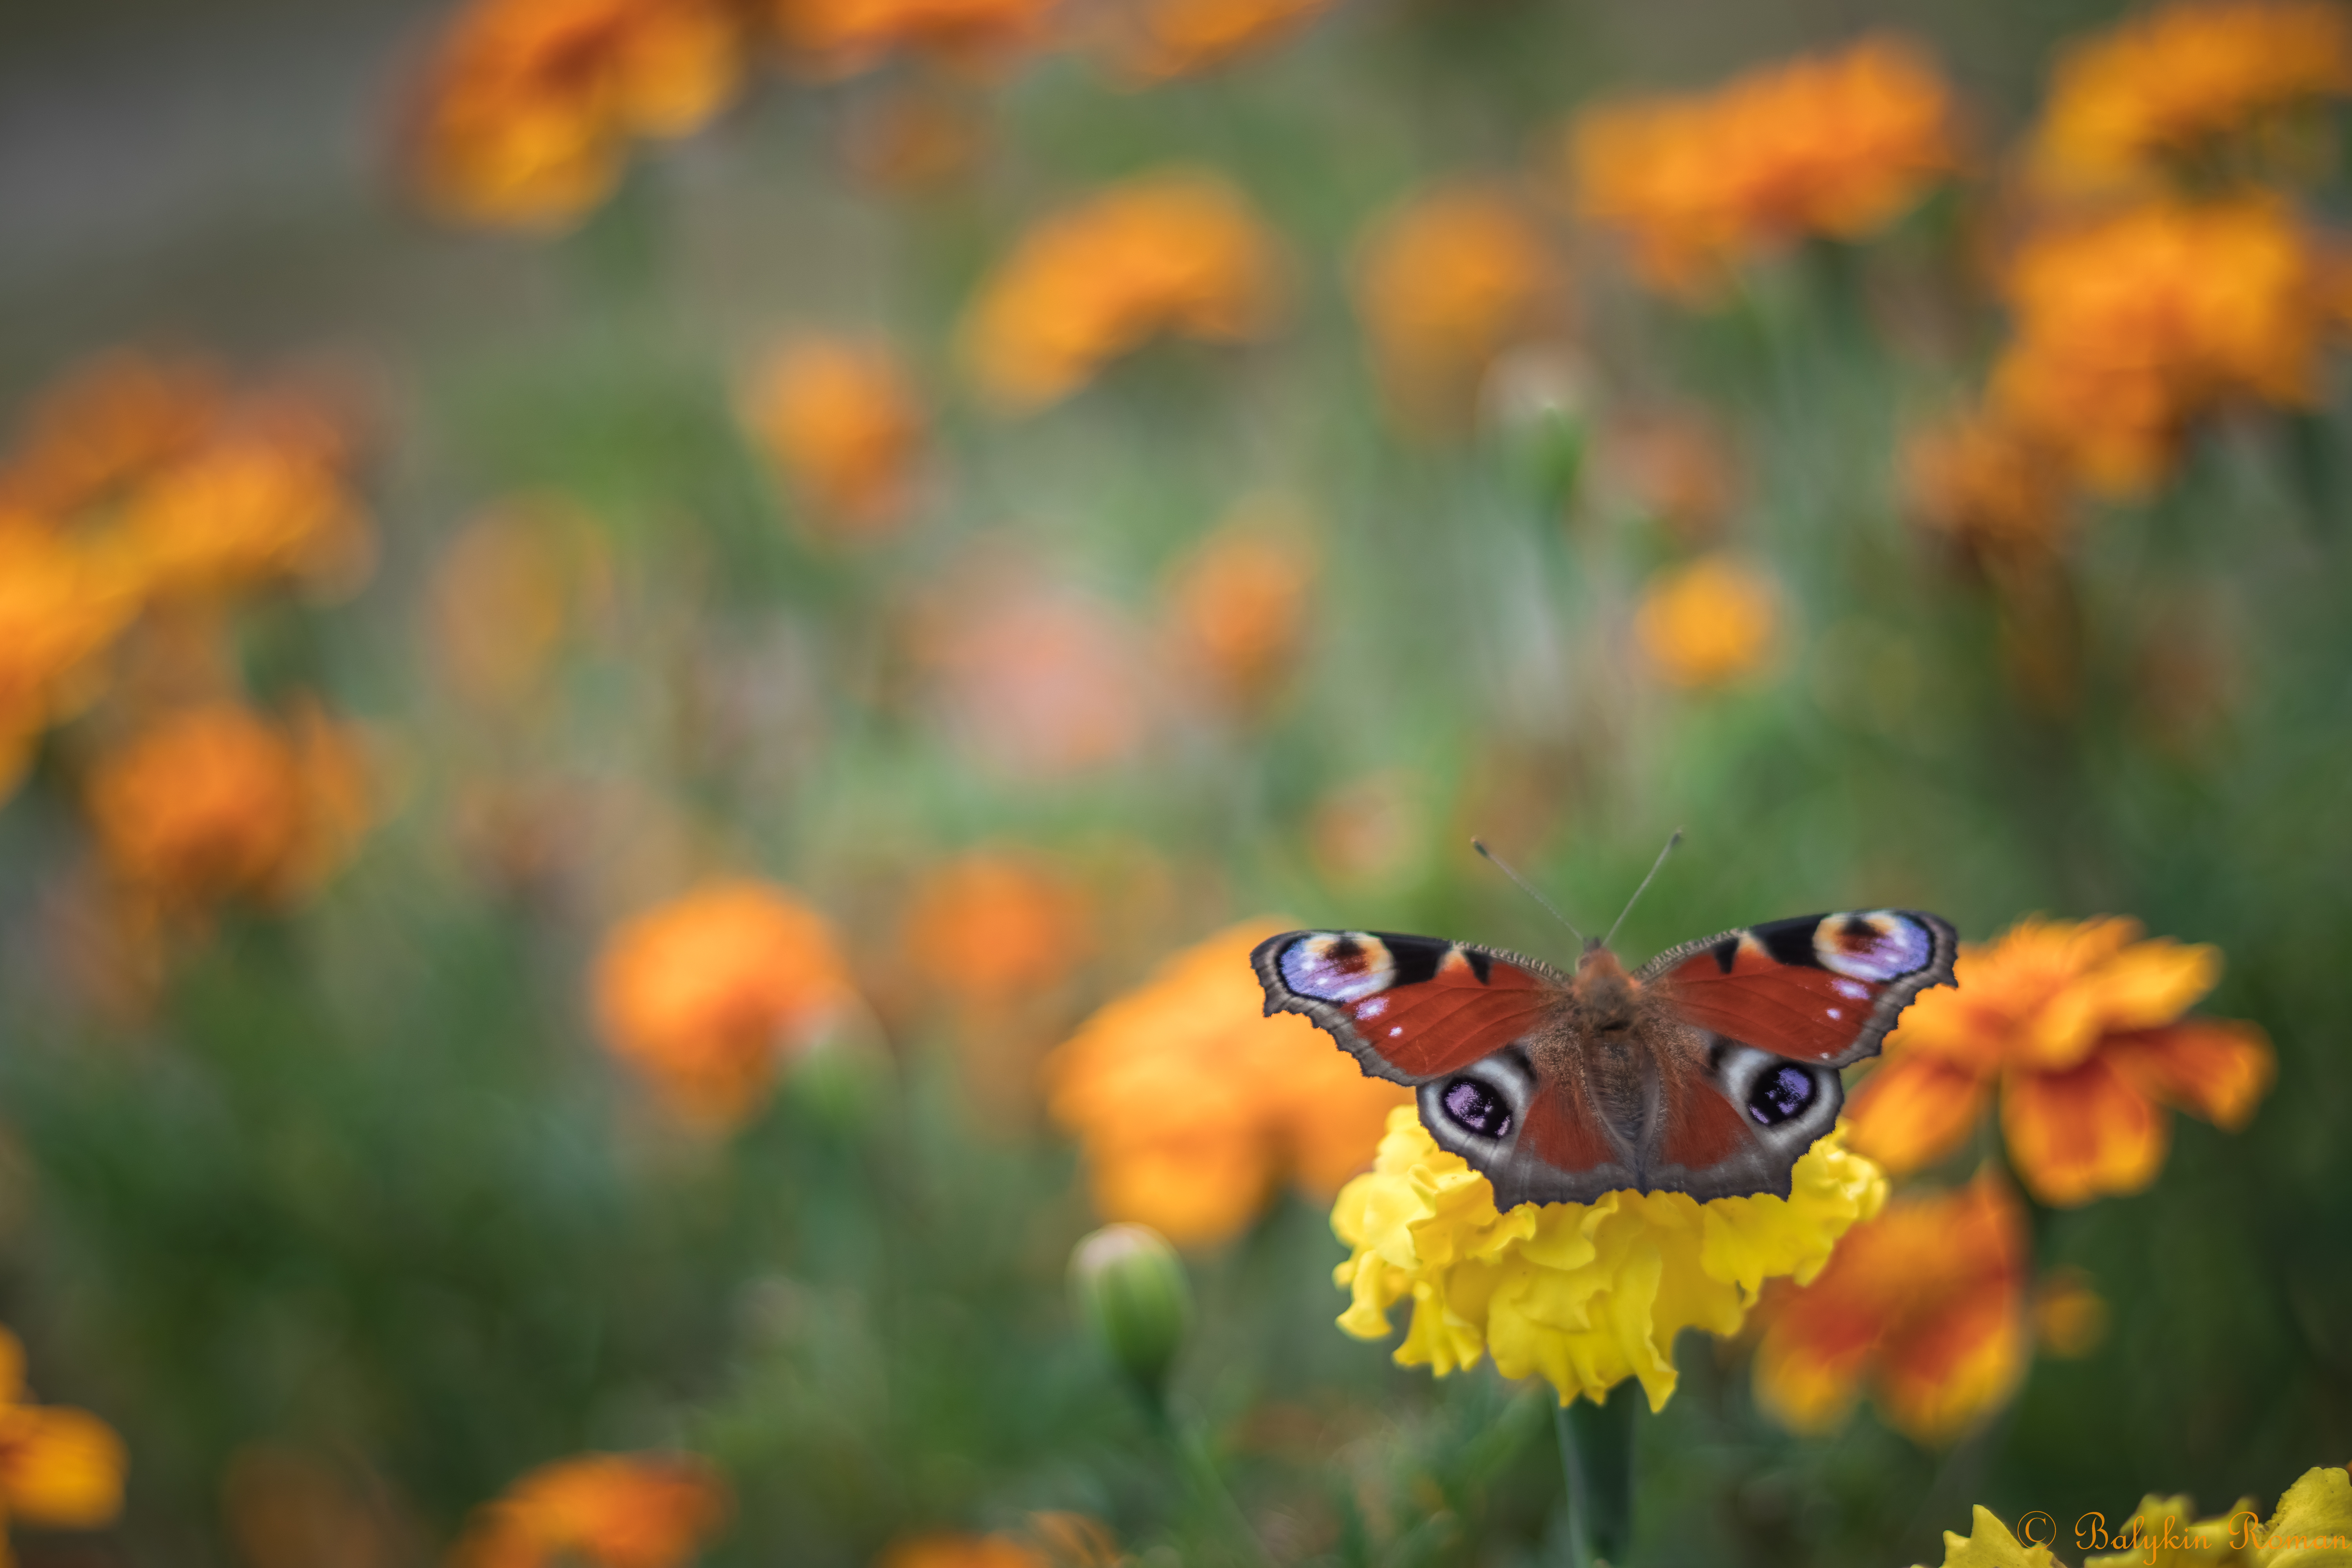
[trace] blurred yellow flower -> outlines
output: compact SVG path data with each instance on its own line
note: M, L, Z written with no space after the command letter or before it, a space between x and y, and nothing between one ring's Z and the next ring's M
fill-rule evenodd
M2069 534L2074 496L2069 467L2053 445L1990 413L1977 411L1915 433L1903 451L1904 482L1910 510L1921 524L1949 542L1996 581L2005 582L2042 572L2053 564Z
M712 881L624 921L607 935L595 962L592 987L596 1017L610 1050L646 1080L670 1112L689 1125L711 1131L730 1131L760 1109L786 1055L807 1045L855 999L850 973L828 921L783 889L750 879Z
M2140 1191L2153 1182L2168 1152L2170 1105L2233 1130L2248 1121L2270 1085L2275 1065L2266 1036L2253 1024L2183 1016L2221 976L2221 956L2214 947L2141 939L2137 921L2107 916L2079 923L2026 919L1991 944L1962 944L1954 987L1923 993L1885 1043L1884 1058L1848 1107L1855 1146L1897 1173L1930 1164L1960 1146L1976 1126L1998 1080L2010 1158L2021 1179L2042 1202L2063 1206Z
M2085 483L2110 495L2142 491L2164 476L2188 423L2233 398L2303 407L2314 400L2329 306L2327 272L2313 243L2283 204L2264 198L2200 205L2156 204L2083 223L2054 226L2026 240L2008 265L2006 282L2016 334L1992 372L1993 412L2063 455Z
M92 682L95 660L110 647L138 607L125 575L93 557L76 542L30 525L15 525L0 518L0 802L13 791L39 732L69 711Z
M282 905L311 891L349 858L375 816L375 786L370 763L357 733L327 717L314 703L299 703L284 721L274 721L236 702L205 703L166 714L99 758L87 783L87 805L103 857L117 878L168 912L196 913L230 900Z
M1296 1015L1264 1017L1264 996L1248 960L1256 942L1287 927L1264 919L1227 929L1170 959L1145 984L1097 1011L1047 1061L1052 1114L1080 1138L1100 1215L1149 1225L1182 1245L1206 1245L1230 1237L1255 1217L1286 1177L1316 1194L1328 1194L1370 1160L1387 1112L1411 1097L1403 1087L1364 1077L1352 1060Z
M1134 177L1038 224L984 282L963 324L962 353L971 377L991 402L1022 412L1054 403L1086 384L1103 364L1164 333L1218 342L1250 342L1272 330L1280 306L1281 268L1273 237L1241 193L1223 177L1201 169L1174 168Z
M215 371L199 362L116 351L97 356L46 389L28 412L12 447L0 464L0 511L19 510L60 521L107 498L124 483L144 476L197 446L210 432L225 406L225 392Z
M448 1559L452 1568L558 1568L576 1562L595 1568L681 1568L723 1524L730 1510L729 1489L712 1467L694 1457L680 1455L588 1455L547 1465L520 1479L502 1497L480 1510Z
M2312 1468L2288 1489L2267 1522L2248 1497L2225 1515L2199 1521L2189 1496L2147 1495L2136 1512L2111 1522L2098 1511L2082 1514L2071 1527L2073 1542L2091 1553L2083 1559L2084 1568L2336 1568L2352 1559L2352 1477L2344 1467ZM1978 1505L1968 1538L1948 1531L1943 1568L2060 1568L2047 1545L2026 1545L1988 1510ZM2045 1513L2021 1521L2027 1534L2055 1528Z
M1772 581L1758 570L1717 552L1660 574L1645 589L1635 613L1633 630L1642 652L1666 680L1678 687L1699 688L1731 683L1762 669L1773 651L1778 633L1780 599Z
M904 917L900 941L913 967L924 980L970 1006L995 1010L1058 986L1092 951L1098 910L1080 882L1041 856L1002 847L972 850L931 867L919 882Z
M1334 1231L1353 1250L1334 1278L1353 1298L1339 1326L1360 1339L1385 1337L1391 1307L1409 1299L1412 1314L1395 1361L1445 1375L1489 1354L1506 1377L1543 1376L1566 1404L1581 1394L1599 1402L1626 1376L1639 1378L1653 1411L1662 1409L1676 1386L1673 1342L1685 1327L1726 1336L1737 1332L1769 1278L1813 1279L1852 1226L1879 1210L1886 1185L1874 1165L1847 1151L1834 1130L1798 1160L1789 1198L1765 1194L1700 1202L1682 1193L1612 1192L1592 1204L1523 1205L1498 1214L1489 1181L1456 1154L1440 1150L1409 1104L1391 1110L1372 1173L1347 1184L1331 1210Z
M1843 1424L1869 1380L1877 1407L1889 1424L1923 1444L1948 1443L2006 1403L2021 1383L2030 1355L2025 1291L2031 1254L2023 1210L2006 1184L1989 1170L1958 1193L1899 1195L1876 1217L1852 1228L1818 1278L1775 1302L1756 1354L1755 1383L1759 1405L1797 1432L1824 1432Z
M742 415L751 433L803 500L814 533L851 541L880 536L904 521L914 498L916 467L925 437L925 416L909 377L898 358L881 344L832 337L806 337L782 346L761 363L747 392Z
M1280 501L1264 500L1244 503L1175 563L1167 585L1170 626L1178 667L1198 679L1222 706L1244 716L1262 709L1297 662L1320 563L1303 521Z
M2058 60L2043 119L2032 136L2034 173L2061 191L2088 191L2141 185L2166 174L2209 178L2222 163L2223 142L2242 133L2277 130L2284 115L2323 100L2352 94L2352 16L2331 0L2188 0L2128 16L2107 31L2071 47Z
M607 563L597 524L570 501L558 496L522 496L502 500L468 522L441 552L427 590L427 635L430 651L444 679L460 699L478 709L509 710L532 697L546 681L565 638L604 591Z
M127 1456L121 1437L100 1419L78 1409L31 1404L25 1398L23 1346L12 1332L0 1328L0 1528L18 1521L37 1527L87 1529L110 1524L121 1511ZM0 1564L13 1561L4 1534L0 1533Z
M1519 201L1500 187L1464 183L1425 190L1380 217L1358 246L1353 291L1387 405L1409 430L1441 431L1460 426L1475 410L1487 371L1496 357L1516 343L1564 328L1568 312L1567 275L1549 237Z
M920 53L970 68L988 69L1048 41L1059 0L765 0L765 11L775 36L794 63L812 75L838 78L868 70L898 52Z
M1956 111L1948 88L1927 56L1905 41L1881 36L1837 51L1750 71L1708 94L1631 100L1585 110L1573 125L1570 150L1577 205L1583 216L1626 237L1643 276L1654 286L1686 296L1707 292L1736 264L1759 251L1811 235L1854 238L1894 220L1959 162Z
M1117 15L1110 49L1111 63L1125 76L1141 84L1209 71L1280 42L1300 29L1331 5L1331 0L1135 0Z
M742 42L729 0L471 0L447 25L425 75L409 158L420 193L434 208L459 221L541 230L568 227L607 196L619 180L631 138L680 136L699 128L732 96L740 71Z

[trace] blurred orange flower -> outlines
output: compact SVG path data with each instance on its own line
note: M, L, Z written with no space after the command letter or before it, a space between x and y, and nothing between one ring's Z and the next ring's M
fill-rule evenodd
M765 1100L783 1057L811 1042L855 998L851 976L830 924L784 889L751 879L712 881L623 922L608 934L595 961L592 987L597 1020L610 1050L646 1079L670 1112L689 1125L713 1131L728 1131L750 1117Z
M839 338L806 337L781 347L761 364L747 392L742 416L755 438L800 494L816 531L849 541L878 536L903 521L914 498L915 467L926 435L923 410L906 370L887 346Z
M539 690L579 616L604 592L606 563L602 536L594 521L570 501L557 496L525 496L502 500L467 523L445 549L434 571L427 595L429 647L443 677L463 701L493 710L513 708Z
M983 284L964 322L962 350L971 376L986 397L1010 410L1027 411L1055 402L1087 383L1104 363L1166 333L1218 342L1250 342L1271 331L1280 305L1281 270L1273 237L1241 193L1222 176L1198 169L1172 168L1130 179L1038 224Z
M421 194L433 207L459 221L542 230L567 227L605 198L619 180L631 138L687 135L709 120L733 94L741 68L742 41L729 0L469 0L442 35L425 79L409 159Z
M1261 708L1296 663L1306 634L1310 601L1318 573L1318 558L1302 522L1278 500L1246 501L1174 564L1167 592L1171 632L1180 665L1199 676L1217 700L1238 713Z
M1284 40L1328 7L1332 0L1137 0L1121 13L1111 47L1111 60L1117 70L1139 84L1209 71Z
M696 1457L681 1455L589 1455L546 1465L518 1480L501 1498L481 1509L449 1558L452 1568L555 1568L576 1562L598 1568L681 1568L723 1524L730 1509L729 1489L715 1469Z
M205 437L222 411L226 395L215 373L201 363L117 351L100 355L72 372L41 395L26 417L11 450L0 463L0 510L20 510L50 520L61 520L106 498L118 487L184 454Z
M1033 1546L1013 1536L938 1533L903 1539L890 1545L875 1562L875 1568L1052 1568L1052 1560Z
M1475 410L1486 372L1498 354L1521 341L1561 329L1567 315L1567 277L1549 237L1521 204L1504 188L1465 183L1426 190L1381 216L1358 245L1353 291L1391 412L1409 429L1437 430L1458 426Z
M115 639L138 607L122 574L92 558L78 542L29 526L13 526L0 518L0 801L12 792L39 732L69 711L92 680L94 661Z
M0 1328L0 1527L19 1521L38 1527L89 1529L110 1525L120 1513L127 1458L122 1440L107 1424L81 1410L28 1403L24 1385L22 1344L12 1332ZM5 1534L0 1533L0 1563L11 1560Z
M1978 410L1914 434L1903 455L1904 480L1910 510L1923 526L1950 542L1998 580L2044 570L2053 563L2066 540L2073 519L2074 489L2065 461L2050 444L1996 416Z
M1286 1176L1325 1200L1372 1158L1391 1108L1410 1102L1410 1089L1363 1076L1354 1062L1295 1015L1263 1016L1264 997L1248 961L1252 948L1284 924L1265 919L1228 929L1171 958L1144 984L1097 1011L1048 1061L1052 1114L1078 1136L1089 1168L1097 1209L1107 1218L1143 1222L1181 1244L1211 1244L1234 1235L1259 1213Z
M2210 176L2222 142L2242 132L2276 130L2283 116L2324 99L2352 94L2352 16L2332 0L2190 0L2139 13L2065 51L2056 67L2045 114L2032 139L2035 172L2058 190L2080 191L2137 185L2168 173Z
M845 77L870 69L893 54L913 51L966 67L988 69L1045 43L1049 37L1059 0L767 0L766 9L775 35L791 58L806 72L824 77Z
M1771 1311L1754 1362L1759 1403L1791 1430L1818 1433L1836 1427L1849 1415L1866 1379L1886 1422L1922 1444L1948 1443L2006 1402L2020 1384L2029 1357L2026 1299L2030 1250L2023 1211L2006 1184L1989 1171L1958 1193L1896 1196L1878 1216L1849 1230L1812 1283L1781 1297Z
M2222 958L2214 947L2141 939L2137 921L2106 916L2080 923L2026 919L1991 944L1962 944L1956 985L1923 994L1885 1044L1885 1058L1848 1105L1854 1145L1895 1172L1920 1168L1958 1149L1977 1124L1998 1080L2011 1163L2036 1198L2062 1207L2141 1190L2153 1182L2168 1152L2169 1104L2234 1131L2247 1121L2270 1085L2275 1065L2267 1037L2253 1024L2183 1016L2219 980Z
M1882 36L1835 51L1752 71L1707 94L1631 100L1585 110L1571 128L1570 156L1579 211L1631 240L1639 270L1654 286L1686 296L1706 292L1731 266L1757 251L1810 235L1857 238L1898 216L1960 161L1955 107L1949 89L1928 58L1906 42Z
M1645 589L1634 617L1634 635L1643 652L1665 679L1677 687L1696 688L1727 684L1757 672L1768 662L1778 635L1779 598L1772 581L1758 570L1718 552L1659 574Z
M932 866L919 882L903 920L901 942L912 964L926 981L969 1006L992 1010L1058 986L1092 952L1097 910L1081 884L1052 862L1035 854L1001 847L969 851Z
M183 709L155 721L99 760L87 784L87 805L102 854L117 878L168 911L192 913L233 900L281 905L309 893L348 859L375 815L374 781L360 737L310 703L298 704L286 721L275 722L236 702L215 702Z
M2028 239L2009 264L2006 286L2015 320L2015 337L1992 373L1992 408L2024 432L2065 454L2086 484L2111 494L2142 491L2164 475L2186 424L2224 401L2242 397L2301 407L2314 401L2327 307L2327 279L2316 248L2284 205L2271 199L2249 199L2205 205L2159 204L2076 225L2057 226Z
M286 398L252 405L198 450L154 472L125 502L114 540L151 594L171 596L221 595L289 579L329 587L355 584L373 562L373 540L362 510L343 473L347 456L342 434L324 410Z

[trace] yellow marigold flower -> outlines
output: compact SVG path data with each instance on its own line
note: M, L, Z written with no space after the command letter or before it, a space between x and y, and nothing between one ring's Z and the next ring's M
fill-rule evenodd
M2352 16L2331 0L2189 0L2140 13L2068 49L2059 61L2042 121L2034 133L2032 155L2037 173L2061 190L2091 190L2139 184L2165 173L2206 168L2227 138L2273 128L2284 115L2323 100L2352 94Z
M1262 708L1294 665L1305 640L1309 603L1318 574L1319 560L1302 522L1278 501L1245 502L1174 564L1168 584L1169 616L1176 658L1225 708L1245 714Z
M167 910L193 912L235 899L281 905L310 891L348 858L374 815L371 770L359 738L310 704L299 705L285 722L274 722L237 703L217 701L184 710L162 718L99 760L88 784L87 803L102 854L116 876Z
M911 964L923 978L969 1005L995 1010L1059 985L1092 951L1097 910L1081 884L1051 862L1034 854L999 847L978 849L951 858L928 870L918 885L904 919L901 940Z
M1973 1509L1971 1534L1966 1538L1954 1531L1945 1531L1946 1555L1941 1568L2062 1568L2045 1542L2022 1543L1996 1515L1980 1504Z
M1111 45L1111 63L1124 75L1140 84L1209 71L1276 44L1297 32L1328 7L1331 0L1136 0L1118 16Z
M94 559L75 542L30 525L14 525L0 518L0 801L10 794L40 732L71 709L89 683L96 659L110 647L138 607L124 574Z
M1464 183L1423 192L1380 218L1358 247L1353 293L1391 412L1409 429L1439 430L1458 426L1474 409L1488 369L1498 355L1517 342L1561 328L1567 313L1567 278L1549 237L1518 201L1501 188Z
M604 199L619 179L631 138L682 136L698 128L732 96L740 72L741 44L733 7L724 0L471 0L447 26L425 75L410 160L422 194L434 207L461 221L537 229L566 227Z
M2233 398L2298 406L2313 402L2329 304L2326 269L2312 241L2281 204L2265 198L2204 205L2151 205L2083 224L2054 227L2026 241L2008 265L2006 287L2015 319L2015 338L1993 370L1994 412L2064 455L2084 481L2109 494L2143 490L2164 474L2188 423Z
M101 1420L79 1409L30 1404L25 1397L22 1344L12 1332L0 1328L0 1527L16 1521L39 1527L89 1529L110 1524L120 1513L127 1458L121 1437ZM5 1537L0 1537L0 1563L10 1559Z
M1440 1149L1409 1104L1391 1110L1372 1172L1348 1184L1332 1206L1332 1228L1353 1251L1334 1278L1353 1298L1339 1326L1360 1339L1385 1337L1391 1307L1410 1299L1412 1316L1394 1360L1445 1375L1490 1353L1506 1377L1543 1376L1565 1404L1581 1394L1599 1402L1624 1377L1639 1378L1654 1411L1662 1409L1676 1385L1673 1342L1685 1327L1736 1334L1769 1278L1813 1279L1850 1228L1879 1209L1886 1185L1874 1165L1845 1150L1842 1132L1832 1130L1797 1162L1790 1198L1766 1194L1700 1202L1683 1193L1611 1192L1593 1204L1523 1205L1498 1214L1490 1183L1458 1155Z
M1047 1062L1052 1113L1081 1140L1098 1211L1108 1219L1139 1221L1185 1246L1212 1244L1235 1234L1258 1214L1286 1177L1318 1194L1330 1193L1370 1159L1389 1110L1410 1099L1409 1089L1362 1075L1354 1062L1295 1014L1264 1017L1264 997L1247 958L1258 942L1288 927L1261 919L1228 929L1171 958L1147 983L1094 1013Z
M51 519L64 519L104 499L121 486L184 454L210 433L225 402L218 376L204 363L116 350L83 364L43 394L27 414L13 448L0 463L0 510L16 509Z
M1948 88L1925 54L1904 41L1875 37L1839 51L1748 72L1709 94L1633 100L1586 110L1572 127L1570 153L1578 206L1584 216L1627 237L1641 272L1654 286L1685 295L1705 292L1734 264L1755 253L1810 235L1858 237L1897 217L1959 162L1955 110Z
M550 1464L521 1478L501 1498L481 1509L450 1557L451 1568L552 1568L575 1562L599 1568L681 1568L724 1523L731 1506L727 1485L712 1468L695 1457L680 1455L590 1455Z
M768 0L767 12L776 37L803 70L823 77L850 76L872 68L894 54L911 51L983 69L1041 45L1048 37L1059 0Z
M2159 1563L2168 1568L2334 1568L2352 1559L2352 1476L2342 1467L2320 1467L2308 1472L2287 1489L2272 1517L2264 1522L2249 1497L2226 1515L2198 1521L2189 1497L2148 1495L2136 1512L2112 1523L2096 1511L2082 1515L2071 1528L2072 1544L2086 1552L2082 1568L2116 1568ZM2024 1542L1986 1508L1977 1506L1970 1537L1947 1531L1944 1568L2060 1568L2047 1544L2057 1526L2048 1514L2029 1515L2020 1521Z
M671 1112L688 1124L718 1132L732 1129L760 1108L785 1056L808 1044L855 996L849 972L828 921L786 890L758 880L713 881L623 922L606 937L595 963L592 987L598 1022L611 1051L646 1079Z
M882 535L904 521L914 499L916 465L924 441L926 418L910 380L898 358L881 344L814 336L787 344L770 356L757 371L745 400L744 419L758 442L800 495L816 531L852 541Z
M1634 616L1634 635L1643 652L1668 682L1686 689L1734 682L1764 668L1778 636L1779 598L1769 577L1719 552L1662 574L1645 589Z
M2024 1214L2008 1186L1989 1171L1958 1193L1899 1196L1876 1217L1853 1227L1818 1277L1778 1303L1758 1349L1754 1373L1759 1404L1795 1431L1825 1432L1845 1420L1867 1379L1886 1422L1921 1443L1948 1443L2005 1403L2020 1384L2029 1357L2025 1285L2031 1259Z
M431 653L447 684L465 702L491 710L509 709L530 698L544 684L567 636L604 591L607 562L598 526L573 504L559 496L529 496L506 500L468 522L443 552L427 590L427 631Z
M2024 920L1991 944L1963 943L1956 967L1957 986L1923 993L1885 1043L1885 1058L1847 1108L1856 1146L1897 1173L1931 1163L1959 1147L1976 1125L1998 1081L2011 1162L2038 1199L2062 1207L2141 1190L2154 1181L2168 1151L2170 1105L2234 1131L2249 1119L2271 1083L2275 1065L2267 1037L2252 1024L2183 1016L2218 982L2223 960L2213 946L2141 940L2138 921L2105 916L2084 922Z
M1029 411L1057 401L1087 382L1103 364L1164 333L1218 342L1249 342L1271 331L1280 304L1280 267L1273 239L1256 213L1227 180L1205 171L1181 168L1139 175L1034 226L983 285L964 322L962 350L971 374L984 395L1008 409Z
M1925 527L1947 539L1997 579L2042 571L2053 563L2069 532L2074 498L2072 473L2061 452L2046 441L1994 415L1976 412L1914 434L1903 455L1905 486L1912 512Z

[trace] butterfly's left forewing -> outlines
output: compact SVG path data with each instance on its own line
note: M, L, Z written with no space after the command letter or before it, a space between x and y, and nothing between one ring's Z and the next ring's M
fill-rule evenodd
M1413 1086L1444 1077L1527 1037L1557 1005L1565 977L1533 960L1475 946L1424 937L1366 931L1294 931L1270 938L1255 950L1251 959L1265 993L1265 1012L1290 1011L1304 1014L1352 1053L1368 1074Z

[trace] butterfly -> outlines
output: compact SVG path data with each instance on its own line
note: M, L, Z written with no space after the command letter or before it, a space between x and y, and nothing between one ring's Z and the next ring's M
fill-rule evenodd
M1927 987L1953 983L1956 932L1937 915L1885 908L1779 920L1681 944L1629 973L1602 940L1588 940L1572 977L1532 958L1470 943L1374 931L1296 931L1267 939L1251 954L1268 1014L1300 1012L1354 1055L1366 1074L1415 1087L1421 1121L1435 1141L1490 1178L1500 1209L1528 1202L1591 1202L1610 1190L1680 1191L1700 1199L1768 1193L1789 1196L1795 1161L1834 1124L1843 1099L1838 1069L1875 1053L1900 1014Z

